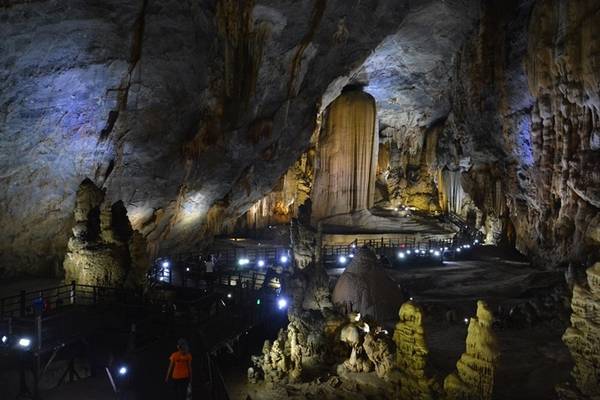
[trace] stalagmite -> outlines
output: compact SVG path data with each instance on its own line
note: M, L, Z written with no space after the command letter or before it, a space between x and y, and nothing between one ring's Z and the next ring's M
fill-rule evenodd
M64 260L65 282L75 281L80 284L115 286L137 286L143 282L147 269L150 264L146 249L146 240L139 232L132 229L125 206L119 201L111 205L105 203L105 194L91 180L87 179L81 183L77 192L74 214L75 218L75 225L72 230L73 234L68 243L68 252Z
M435 383L433 379L428 378L425 371L429 352L425 339L424 332L422 311L419 306L411 302L406 302L400 307L399 314L400 319L396 326L393 337L396 344L396 362L400 372L400 399L407 400L417 399L420 400L426 400L433 399L433 390Z
M571 324L563 335L563 340L569 349L575 365L571 374L575 381L577 388L574 393L567 391L562 387L557 388L560 399L600 399L600 261L587 270L587 281L589 289L576 284L573 289Z
M367 209L373 205L376 171L378 140L375 133L376 117L375 101L372 96L360 90L346 90L329 106L326 122L319 141L318 157L315 180L312 194L313 206L313 221L317 222L328 217L348 214Z
M495 373L499 354L496 336L492 329L492 323L493 317L485 302L478 301L476 317L470 319L466 341L466 350L457 363L457 371L447 376L444 382L444 388L448 400L492 400Z

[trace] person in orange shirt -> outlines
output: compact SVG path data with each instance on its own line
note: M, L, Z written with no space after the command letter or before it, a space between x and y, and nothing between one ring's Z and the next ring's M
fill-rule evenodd
M192 367L191 363L192 359L192 355L190 354L188 345L185 339L179 339L177 343L177 351L171 354L169 358L170 362L165 380L166 383L171 379L174 385L175 400L186 400L188 386L191 382L192 378Z

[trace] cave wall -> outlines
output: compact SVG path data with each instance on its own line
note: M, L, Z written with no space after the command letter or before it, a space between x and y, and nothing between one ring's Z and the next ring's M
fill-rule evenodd
M307 148L322 95L333 80L358 68L374 48L414 10L409 1L343 0L281 1L204 0L196 2L168 0L142 0L127 2L112 0L66 0L41 2L3 1L0 5L0 189L0 276L46 272L62 264L71 225L77 187L86 177L105 190L108 202L123 201L133 226L145 236L154 254L194 247L235 220L274 187L278 179Z
M598 256L600 219L598 190L600 182L600 154L597 142L598 133L599 87L600 72L599 57L600 10L594 1L539 0L535 1L491 1L482 6L479 28L459 53L452 95L452 105L439 153L445 155L439 163L456 167L460 165L466 184L464 188L484 214L488 214L500 219L508 217L499 229L515 228L517 248L542 264L553 265L568 261L588 263ZM505 198L505 212L499 200Z

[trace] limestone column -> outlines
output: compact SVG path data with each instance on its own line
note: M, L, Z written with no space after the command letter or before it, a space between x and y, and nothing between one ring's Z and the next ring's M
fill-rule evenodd
M318 155L314 186L312 192L312 218L315 223L327 217L348 214L367 209L373 205L377 162L378 139L375 128L376 124L376 110L374 97L360 90L346 90L328 107L325 124L318 143Z

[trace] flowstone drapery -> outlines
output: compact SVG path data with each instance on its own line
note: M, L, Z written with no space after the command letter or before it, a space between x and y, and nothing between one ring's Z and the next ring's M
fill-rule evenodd
M412 399L427 400L433 399L433 388L435 384L434 380L427 377L426 371L427 359L429 352L425 339L422 308L410 301L403 304L399 311L399 321L396 325L393 338L396 345L396 363L400 371L400 386L399 395L401 399L412 400Z
M558 387L559 399L600 399L600 262L596 262L593 266L587 269L587 288L576 283L573 290L571 324L563 335L563 340L569 349L575 365L571 374L578 388L570 390L565 387Z
M313 205L312 214L313 221L317 222L329 217L343 215L366 209L372 206L374 201L378 138L375 132L376 120L375 98L359 89L353 89L344 91L328 108L325 125L318 143L318 159L314 184L311 196Z
M448 400L491 400L493 391L495 375L499 353L496 335L492 329L493 316L486 303L478 300L476 317L470 319L466 341L466 350L457 363L457 368L455 372L447 376L444 382L444 389Z

